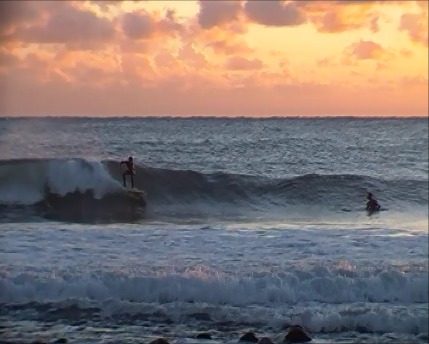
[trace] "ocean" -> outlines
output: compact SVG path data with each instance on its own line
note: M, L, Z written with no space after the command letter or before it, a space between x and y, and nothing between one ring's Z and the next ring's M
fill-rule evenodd
M170 343L236 343L246 331L280 344L291 325L302 325L315 343L428 343L428 118L373 118L72 118L0 118L0 338L2 343L148 343L162 337ZM120 162L133 156L137 169L135 187L146 192L145 198L123 189ZM381 205L382 211L370 214L365 209L367 192L372 192ZM210 334L212 340L195 338L202 333Z

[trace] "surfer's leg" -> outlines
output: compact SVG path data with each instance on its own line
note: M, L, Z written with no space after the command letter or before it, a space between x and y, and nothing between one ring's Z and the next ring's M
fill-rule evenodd
M131 177L131 185L133 189L134 187L134 177L132 173L130 177Z

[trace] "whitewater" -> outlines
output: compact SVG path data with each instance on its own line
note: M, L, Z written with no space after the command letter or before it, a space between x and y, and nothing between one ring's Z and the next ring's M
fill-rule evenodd
M6 343L59 342L78 343L147 343L162 337L170 343L235 343L247 331L281 344L290 325L302 325L315 343L427 343L428 337L428 118L288 118L251 119L247 118L0 118L0 340ZM137 167L136 188L146 191L143 197L123 189L119 162L133 156ZM383 210L371 215L364 210L367 192L373 192ZM212 340L195 338L202 333L210 333Z

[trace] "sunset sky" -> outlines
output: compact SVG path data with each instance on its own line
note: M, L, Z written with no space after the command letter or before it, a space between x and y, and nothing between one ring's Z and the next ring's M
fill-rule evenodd
M428 116L428 1L207 1L0 1L0 116L42 115L129 116L171 115L252 116Z

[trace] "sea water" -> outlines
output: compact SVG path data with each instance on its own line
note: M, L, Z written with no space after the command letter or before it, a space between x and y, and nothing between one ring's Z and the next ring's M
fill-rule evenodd
M140 343L163 337L171 343L235 343L247 330L280 344L289 325L303 325L315 343L426 343L428 339L428 119L332 118L251 119L247 118L2 118L0 125L0 341L14 343L53 342L64 337L69 343ZM137 168L135 187L146 192L144 203L123 189L120 162L133 155ZM373 214L365 212L366 192L373 192L383 210ZM199 332L210 332L213 341L194 339Z

